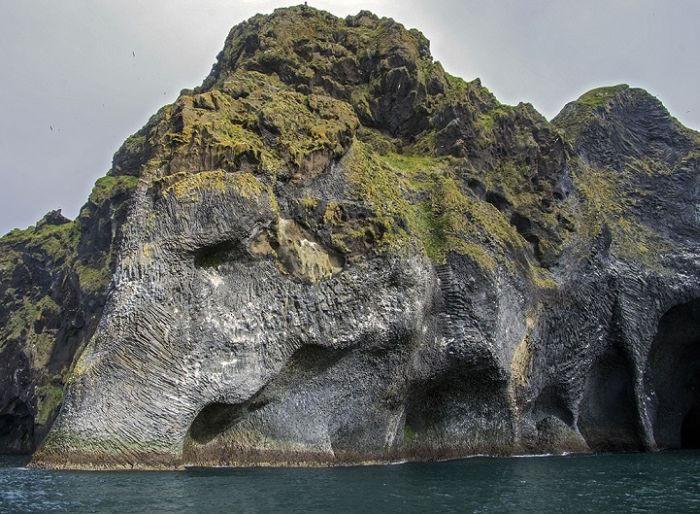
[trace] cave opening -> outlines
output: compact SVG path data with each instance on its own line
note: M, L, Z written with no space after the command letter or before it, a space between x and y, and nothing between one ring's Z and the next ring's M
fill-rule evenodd
M192 440L200 444L206 444L224 431L240 417L242 408L238 405L232 405L218 402L214 402L204 407L195 418L190 427L188 435Z
M34 418L27 404L19 399L15 398L0 412L0 453L17 454L22 454L31 453L33 448L34 430Z
M195 262L195 267L200 268L217 268L226 263L238 260L244 255L244 251L239 242L235 241L225 241L197 249L194 254Z
M636 451L643 448L643 443L635 399L633 366L627 353L618 345L611 345L591 367L584 388L584 392L579 408L578 426L589 447L596 451Z
M672 307L660 319L656 335L650 349L645 372L645 381L655 443L659 449L700 448L700 298Z
M269 419L263 414L268 406L274 411L276 404L283 401L293 391L297 391L305 384L323 374L330 373L333 367L353 350L349 348L334 349L312 344L307 344L297 349L275 376L249 398L240 402L228 402L223 399L218 399L203 405L192 420L184 439L182 449L182 461L185 466L197 466L230 465L232 461L240 463L242 458L249 458L256 463L261 457L260 451L264 450L264 439L269 436L275 438L274 423L268 425L270 419L274 419L274 412Z
M691 449L700 449L700 406L696 406L687 413L683 420L681 431L681 447Z

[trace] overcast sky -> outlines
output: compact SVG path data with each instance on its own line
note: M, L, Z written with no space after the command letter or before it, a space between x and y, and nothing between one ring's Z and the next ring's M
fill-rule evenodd
M258 12L269 13L276 7L301 3L259 0L0 0L0 234L35 223L46 212L60 207L66 216L75 217L95 181L109 169L112 155L128 135L139 129L161 105L174 101L180 89L199 85L210 69L230 27ZM419 29L430 39L432 54L451 73L469 80L478 77L504 103L530 102L550 120L565 104L592 87L620 83L643 87L660 98L674 115L689 126L700 130L700 1L692 0L536 0L453 0L449 1L389 0L317 1L308 3L341 16L368 9Z

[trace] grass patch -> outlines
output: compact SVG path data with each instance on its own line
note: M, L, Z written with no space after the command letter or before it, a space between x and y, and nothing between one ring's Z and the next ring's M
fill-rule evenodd
M488 203L466 193L460 187L451 166L451 159L391 153L383 156L373 153L359 140L353 147L348 159L349 180L354 185L357 198L365 203L375 214L374 222L387 228L379 242L379 250L398 250L417 244L430 259L438 263L444 262L449 251L469 256L477 265L485 269L493 269L509 249L522 246L521 238L501 213ZM328 204L324 219L338 221L335 213L336 205Z

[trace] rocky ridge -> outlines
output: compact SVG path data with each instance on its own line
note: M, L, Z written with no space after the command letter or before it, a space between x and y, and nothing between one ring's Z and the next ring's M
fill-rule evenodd
M424 35L367 12L343 19L301 5L254 17L233 28L209 76L200 87L184 92L124 143L75 222L52 212L36 226L0 238L0 361L4 365L0 401L0 451L36 451L34 465L86 469L175 468L187 465L325 465L459 457L474 454L655 449L697 445L700 398L695 392L700 326L700 136L674 119L658 100L642 90L622 85L587 92L548 123L530 104L502 105L481 84L452 77L432 58Z

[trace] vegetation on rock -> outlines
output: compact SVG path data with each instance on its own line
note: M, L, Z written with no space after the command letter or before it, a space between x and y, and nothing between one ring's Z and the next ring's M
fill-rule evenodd
M532 312L542 308L537 302L559 294L571 276L597 258L650 273L665 273L670 260L689 248L680 221L655 219L674 202L654 197L696 174L700 160L700 136L674 120L658 100L642 90L622 85L594 89L567 105L551 124L529 104L503 105L477 79L468 81L449 75L431 55L428 41L420 32L365 11L342 19L304 5L254 17L232 29L212 71L199 88L182 92L175 102L162 108L114 154L112 169L98 180L76 221L51 212L35 226L0 237L0 358L27 373L28 379L9 379L0 397L0 416L19 402L27 407L32 423L11 411L12 421L25 438L42 439L59 409L66 377L98 324L122 250L122 230L136 195L141 203L134 229L146 243L127 248L153 261L163 245L177 246L179 234L161 234L164 225L194 221L175 261L193 263L192 276L203 272L217 288L228 265L239 259L249 266L258 261L296 281L295 287L319 288L350 266L380 259L388 270L393 258L414 257L429 264L445 289L445 306L457 297L461 316L479 309L470 303L473 284L454 286L450 268L493 285L511 280L518 285L511 298L532 297ZM403 439L412 444L427 433L417 424L404 422ZM147 266L124 259L124 273L139 277ZM529 342L520 349L523 370L530 363ZM203 227L218 231L203 248L197 247L210 235ZM467 336L446 334L444 342ZM492 301L488 308L507 309Z

